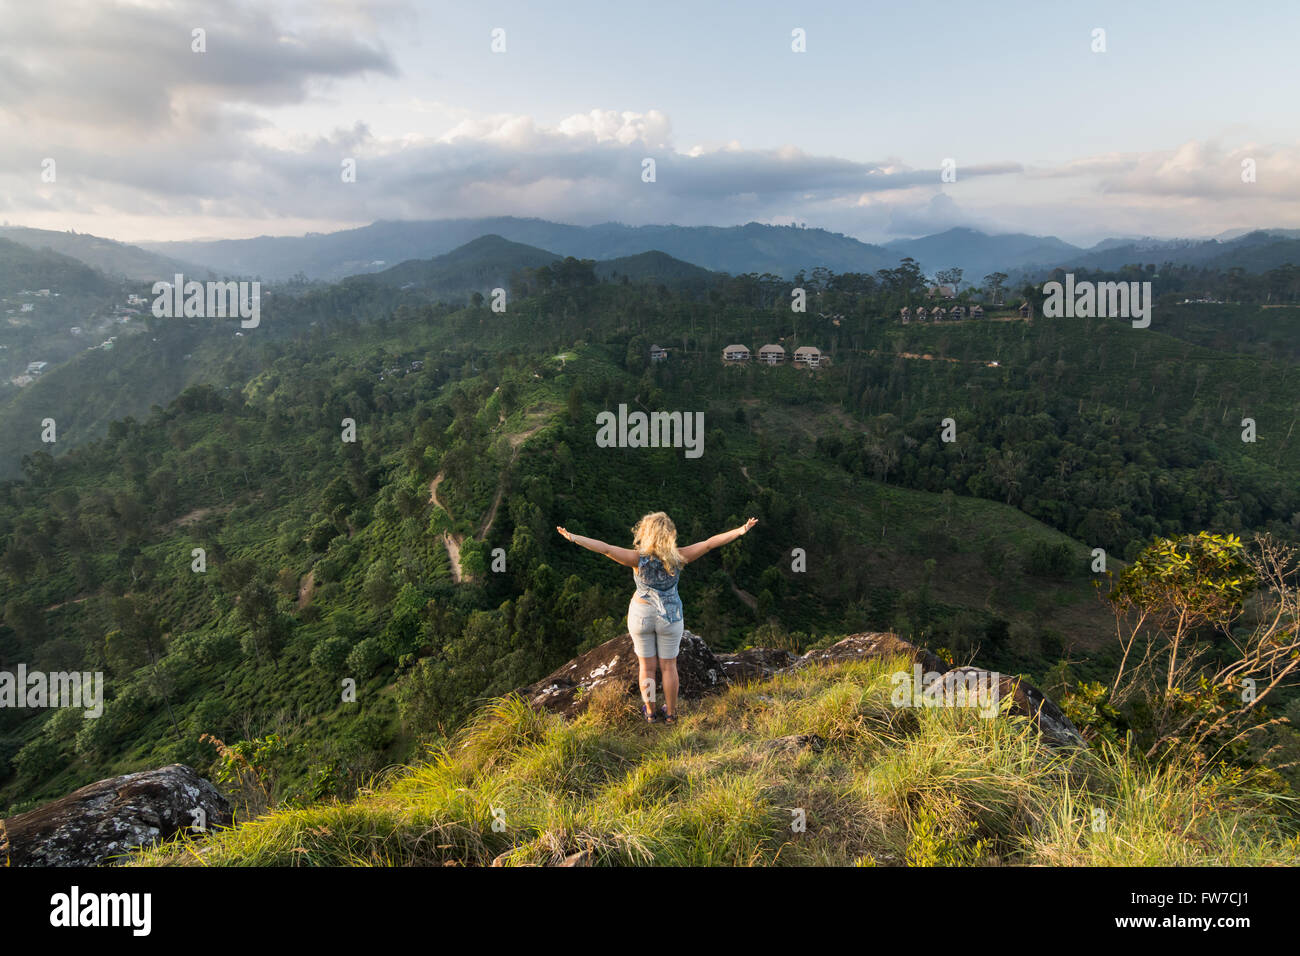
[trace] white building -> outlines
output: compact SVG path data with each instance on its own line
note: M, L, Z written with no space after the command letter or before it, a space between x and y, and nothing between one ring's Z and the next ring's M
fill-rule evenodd
M796 349L794 353L793 364L797 367L817 368L821 365L822 356L818 348L809 346L804 346Z

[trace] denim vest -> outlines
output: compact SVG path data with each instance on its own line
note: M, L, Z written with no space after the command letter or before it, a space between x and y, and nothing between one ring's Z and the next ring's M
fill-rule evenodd
M678 592L680 569L676 575L670 574L658 558L643 554L639 558L638 566L633 573L635 582L637 586L636 597L648 599L668 623L681 621L683 617L682 605Z

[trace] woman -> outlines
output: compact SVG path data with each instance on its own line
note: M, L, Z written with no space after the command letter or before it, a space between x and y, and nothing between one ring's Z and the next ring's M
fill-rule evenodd
M742 526L679 549L676 545L676 527L666 513L661 511L644 515L633 528L634 549L621 548L595 539L569 533L564 527L557 526L557 531L568 540L633 569L637 589L629 605L628 627L639 662L639 677L645 718L652 723L661 718L666 723L675 723L679 683L676 662L684 624L678 585L681 568L710 551L734 540L751 529L758 519L752 517ZM656 667L662 671L665 702L657 714L654 710Z

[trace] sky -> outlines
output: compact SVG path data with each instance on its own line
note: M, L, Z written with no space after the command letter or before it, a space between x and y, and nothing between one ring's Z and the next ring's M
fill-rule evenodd
M846 3L694 2L284 2L107 2L0 0L0 222L137 241L325 233L378 220L517 215L574 223L721 225L800 222L876 243L963 227L1054 236L1084 245L1109 237L1202 237L1256 227L1300 228L1300 72L1293 48L1300 31L1300 2L1273 0L1231 5L1203 0ZM642 176L646 159L654 160L654 182Z

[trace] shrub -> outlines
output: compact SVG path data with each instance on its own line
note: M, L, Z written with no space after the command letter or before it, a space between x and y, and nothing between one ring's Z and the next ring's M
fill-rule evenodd
M313 649L310 656L310 662L313 667L322 672L332 676L341 673L353 647L347 639L337 636L333 636L320 641Z
M352 648L346 659L346 672L359 679L364 679L369 677L377 671L387 660L387 655L377 638L371 637L365 639Z

